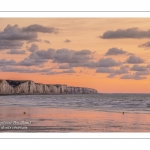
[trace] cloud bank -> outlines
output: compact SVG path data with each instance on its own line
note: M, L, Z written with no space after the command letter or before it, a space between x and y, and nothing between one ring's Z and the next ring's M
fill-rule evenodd
M114 30L109 30L105 32L104 32L102 36L100 36L100 38L105 39L114 39L129 38L139 38L137 39L144 38L150 38L150 30L146 30L145 32L145 30L141 30L137 28L129 28L127 29L120 29L113 31Z

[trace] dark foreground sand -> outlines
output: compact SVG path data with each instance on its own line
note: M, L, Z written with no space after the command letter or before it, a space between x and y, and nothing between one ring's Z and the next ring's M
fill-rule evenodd
M128 113L124 113L108 112L94 111L82 110L78 110L58 108L41 108L13 107L1 107L0 105L0 132L149 132L150 130L150 114Z

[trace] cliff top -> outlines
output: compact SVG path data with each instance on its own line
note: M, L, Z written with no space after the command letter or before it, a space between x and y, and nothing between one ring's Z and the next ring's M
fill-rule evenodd
M47 84L41 83L37 83L32 80L16 80L4 79L0 79L0 81L6 81L10 84L11 84L12 87L13 85L16 86L17 86L28 81L34 82L36 84L51 85L55 85L60 86L62 85L67 86L66 84Z

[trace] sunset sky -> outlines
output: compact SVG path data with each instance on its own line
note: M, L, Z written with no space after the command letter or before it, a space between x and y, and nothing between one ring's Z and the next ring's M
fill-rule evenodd
M39 83L56 84L66 84L70 86L90 87L98 90L98 92L117 93L150 93L150 18L79 18L5 18L0 18L0 79L27 80L32 80Z

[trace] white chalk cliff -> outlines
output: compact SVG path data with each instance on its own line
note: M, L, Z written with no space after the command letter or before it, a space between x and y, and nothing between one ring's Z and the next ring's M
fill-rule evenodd
M92 94L97 93L97 90L89 88L77 87L68 87L67 85L59 84L47 84L35 83L34 81L28 80L0 80L0 94Z
M92 94L97 93L97 90L89 88L81 87L76 87L68 86L67 89L67 93L70 94L89 94L92 93L90 94L94 93Z

